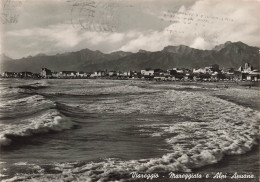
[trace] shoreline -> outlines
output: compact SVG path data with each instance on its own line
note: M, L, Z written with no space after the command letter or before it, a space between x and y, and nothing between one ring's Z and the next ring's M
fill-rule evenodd
M212 85L212 86L216 85L229 86L236 86L249 87L247 86L256 87L260 87L260 82L258 81L250 81L244 80L236 81L228 80L208 81L203 81L185 80L186 81L180 80L159 80L151 79L131 78L87 78L48 78L50 79L42 78L12 78L0 77L0 79L10 79L29 80L110 80L129 81L141 81L159 83L172 83L184 85L203 85L207 86Z

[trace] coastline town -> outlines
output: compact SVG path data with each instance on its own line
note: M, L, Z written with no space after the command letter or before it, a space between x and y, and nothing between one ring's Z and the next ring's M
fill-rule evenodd
M240 65L239 69L235 70L234 68L220 69L219 65L215 64L207 67L194 69L180 68L174 68L166 70L158 69L150 69L150 68L138 71L125 71L127 72L101 70L90 73L82 71L59 71L61 72L52 71L47 68L41 68L40 73L24 72L5 72L0 75L0 78L14 78L49 79L94 79L98 78L109 79L140 79L144 80L167 81L223 81L249 81L260 82L260 70L253 68L249 63L245 63L244 67Z

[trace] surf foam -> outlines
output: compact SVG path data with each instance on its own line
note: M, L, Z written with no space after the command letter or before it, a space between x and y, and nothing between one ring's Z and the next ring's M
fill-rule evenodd
M30 136L34 134L41 133L47 133L50 131L61 131L63 130L72 128L73 124L69 119L62 115L56 110L55 109L51 109L46 112L33 118L26 119L22 120L19 121L19 123L13 124L1 124L0 142L0 146L6 146L11 144L11 139L7 136L15 136L17 137Z

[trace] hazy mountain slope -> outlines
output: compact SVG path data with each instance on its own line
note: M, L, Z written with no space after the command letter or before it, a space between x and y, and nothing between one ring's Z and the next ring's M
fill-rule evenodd
M88 49L84 49L76 52L71 52L49 56L43 54L39 54L36 56L13 60L5 56L1 56L1 72L6 71L26 71L39 72L42 67L46 67L56 71L69 70L83 71L108 70L120 70L124 71L129 70L138 70L148 68L155 68L168 69L174 67L179 67L190 68L208 66L214 64L218 64L222 67L230 67L237 68L247 62L256 68L259 68L259 48L255 47L249 46L241 42L226 42L225 44L219 45L211 50L199 50L182 45L178 46L166 46L163 50L155 52L149 52L144 50L134 53L119 51L108 54L105 54L99 51L92 51Z
M101 65L99 64L92 64L85 68L88 70L92 70L96 68L108 69L119 70L138 70L148 68L155 68L168 69L174 67L179 67L190 68L208 66L214 64L218 64L222 67L228 68L229 67L237 68L244 64L248 61L254 68L259 68L259 48L249 46L241 42L232 43L228 42L227 44L221 45L215 49L211 50L200 50L191 48L187 46L169 46L165 47L162 51L154 52L150 52L140 51L137 53L115 60L109 62Z
M128 55L132 53L122 52L116 52L109 54L105 54L99 51L92 51L88 49L84 49L76 52L71 52L60 54L48 56L43 54L39 54L36 56L28 56L30 57L15 60L11 60L1 59L1 71L26 71L39 72L41 68L45 67L50 68L50 69L59 71L66 70L83 70L90 64L101 64L104 62L111 60L115 60Z

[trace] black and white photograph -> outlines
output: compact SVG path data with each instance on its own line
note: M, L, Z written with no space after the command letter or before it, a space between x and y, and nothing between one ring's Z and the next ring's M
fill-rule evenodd
M260 150L259 146L260 136L260 0L0 0L0 21L0 181L5 182L165 182L260 182Z

